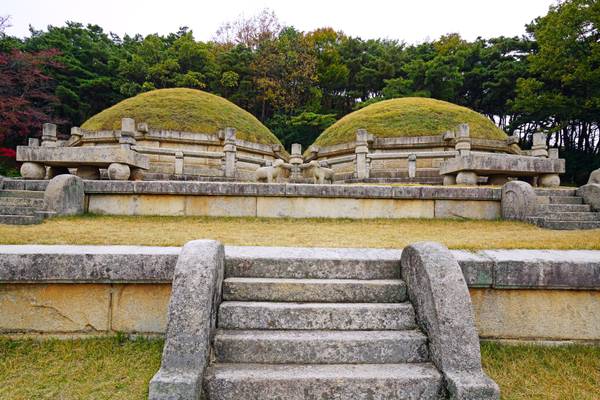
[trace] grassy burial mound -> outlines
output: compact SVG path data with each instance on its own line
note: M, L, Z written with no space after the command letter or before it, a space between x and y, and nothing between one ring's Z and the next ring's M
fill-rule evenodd
M121 125L121 119L127 117L132 118L139 122L147 122L150 128L179 131L209 133L214 134L219 130L228 127L236 128L238 139L265 144L281 144L273 133L251 114L224 98L198 90L182 88L163 89L146 92L122 101L90 118L82 125L83 129L94 131L103 130L119 130Z
M380 137L408 137L440 135L446 131L454 129L461 123L469 123L471 137L486 139L504 139L508 136L488 118L481 114L467 108L443 101L427 98L416 98L406 97L378 102L347 115L325 130L315 141L315 145L326 146L355 141L357 129L365 128L370 134Z

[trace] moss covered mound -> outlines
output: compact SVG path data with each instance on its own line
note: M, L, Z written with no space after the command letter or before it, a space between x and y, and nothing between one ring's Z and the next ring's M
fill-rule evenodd
M364 128L371 134L380 137L407 137L439 135L455 128L461 123L469 123L471 137L487 139L504 139L508 136L490 120L485 116L467 108L443 101L427 98L414 98L408 97L381 101L347 115L325 130L315 141L315 145L325 146L354 141L357 129Z
M137 122L146 122L150 128L179 131L207 133L215 133L219 130L228 127L237 128L237 138L253 142L265 144L281 144L274 134L257 119L252 115L231 102L221 97L198 90L181 88L163 89L146 92L122 101L90 118L82 125L83 129L94 131L103 130L116 130L120 129L122 118L131 117Z

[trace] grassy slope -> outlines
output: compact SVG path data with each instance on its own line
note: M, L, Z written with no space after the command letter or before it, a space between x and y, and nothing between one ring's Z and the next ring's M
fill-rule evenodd
M88 130L120 130L121 118L127 117L132 118L139 122L146 122L151 128L192 132L215 133L220 129L228 127L233 127L237 129L237 137L244 140L266 144L280 144L279 140L255 117L241 108L221 97L201 91L192 89L176 88L178 89L164 89L147 92L122 101L92 117L83 124L82 128Z
M39 225L26 226L0 225L0 244L131 244L165 246L180 246L190 240L205 238L218 240L230 245L337 247L401 248L411 243L426 240L439 241L451 248L462 249L534 248L541 249L600 249L600 230L580 231L555 231L542 229L526 223L503 221L449 220L440 219L370 220L296 219L181 217L99 216L87 215L79 217L69 217L50 219Z
M88 399L142 400L147 398L147 384L159 367L163 341L157 340L140 340L132 341L113 338L57 341L10 340L0 338L0 400L57 399L65 400ZM598 399L598 390L600 386L600 347L575 346L561 347L513 346L485 343L482 346L482 357L484 368L500 386L503 400L587 400Z
M347 142L355 140L356 130L362 128L367 129L369 133L382 137L413 136L438 135L455 128L461 123L469 123L471 138L505 139L507 135L486 117L470 109L446 102L427 98L401 98L378 102L345 116L322 133L315 141L315 145L324 146Z

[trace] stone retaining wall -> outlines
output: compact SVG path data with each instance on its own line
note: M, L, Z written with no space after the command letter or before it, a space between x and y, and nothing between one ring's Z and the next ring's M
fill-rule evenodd
M100 334L114 332L161 334L165 331L172 275L181 248L175 247L105 246L0 246L0 333L9 334L32 333L55 334ZM495 250L478 252L452 251L461 266L470 289L480 338L499 339L600 341L600 256L600 251L565 251ZM225 247L226 257L226 274L240 268L261 268L273 262L283 265L326 260L330 268L352 265L366 265L375 268L399 268L402 251L396 250L358 249L323 249L244 247Z
M461 218L494 220L501 218L501 188L479 187L340 185L285 184L179 181L102 181L86 180L83 185L86 196L86 212L113 215L245 216L254 217L327 218ZM49 181L6 180L4 189L21 190L44 190Z
M218 183L184 182L136 182L86 181L85 186L89 212L101 214L126 215L169 215L214 216L284 217L299 218L449 218L500 219L500 190L488 188L447 188L431 186L375 186L283 184Z

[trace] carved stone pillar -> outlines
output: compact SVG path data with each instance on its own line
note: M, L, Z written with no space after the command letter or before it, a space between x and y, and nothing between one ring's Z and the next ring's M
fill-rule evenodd
M368 146L368 132L364 129L359 129L356 134L355 159L355 174L357 179L367 179L369 176L369 169L367 163L367 155L369 151Z
M230 178L235 178L236 162L236 155L237 151L236 142L236 130L233 128L226 128L224 132L224 148L223 150L225 155L224 162L224 171L225 177Z
M121 134L119 142L122 148L127 149L131 149L131 146L135 145L136 143L135 135L136 129L135 121L131 118L122 118L121 123Z
M42 136L42 140L41 147L57 147L57 125L50 123L44 123L43 126Z
M455 145L455 149L459 154L461 156L469 156L471 149L471 140L470 135L469 128L468 124L460 124L457 129L456 134Z
M532 156L536 157L540 157L547 158L548 156L547 140L547 136L544 132L539 132L533 134Z
M290 182L294 183L301 182L301 170L300 166L303 164L302 149L301 144L297 143L293 143L291 149L291 155L289 159L289 163L292 167L290 177Z

